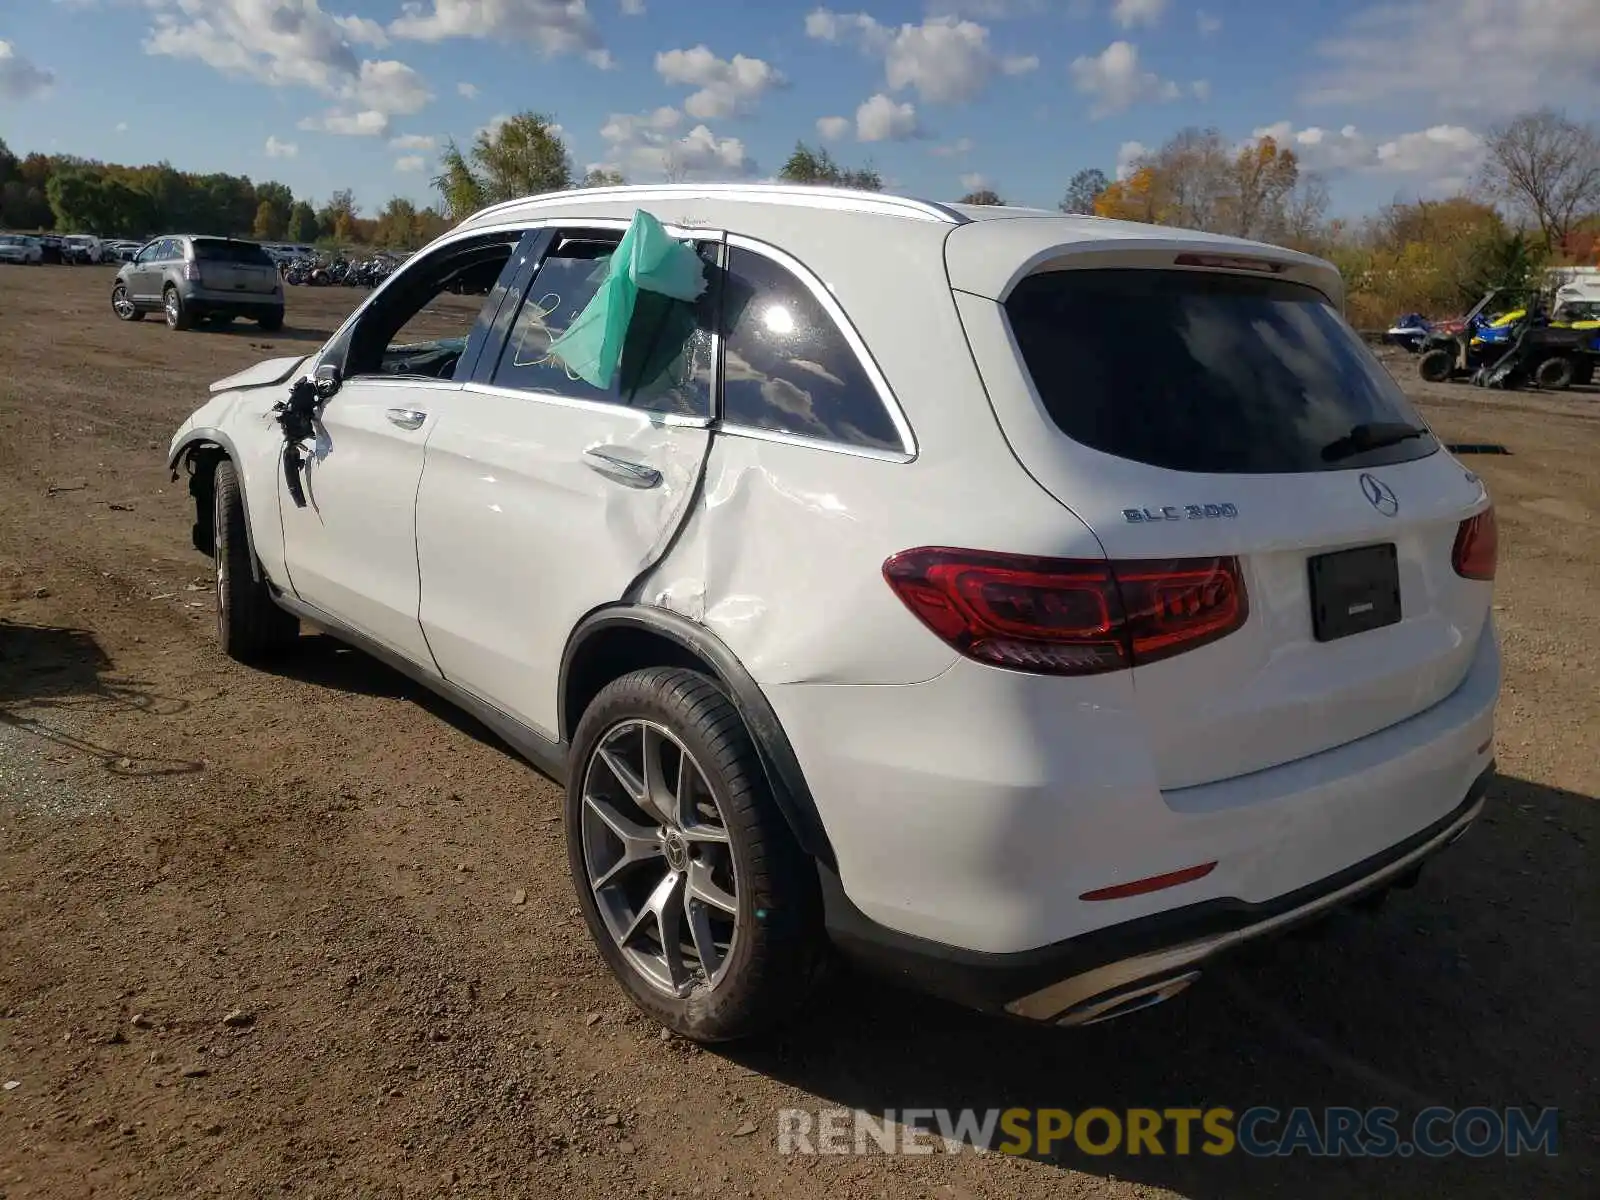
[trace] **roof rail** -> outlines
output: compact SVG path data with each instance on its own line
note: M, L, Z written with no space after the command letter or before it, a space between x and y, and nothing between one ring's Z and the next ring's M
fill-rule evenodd
M645 202L654 199L702 198L710 200L761 203L786 203L907 217L949 224L967 224L968 218L944 204L879 192L803 184L660 184L583 188L532 195L498 203L471 214L461 223L475 222L516 209L535 208L578 200L613 200Z

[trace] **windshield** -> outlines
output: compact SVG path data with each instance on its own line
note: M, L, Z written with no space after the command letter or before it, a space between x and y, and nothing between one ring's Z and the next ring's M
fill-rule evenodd
M272 265L271 259L259 244L221 239L208 239L200 238L193 241L194 255L196 261L268 266Z
M1192 270L1064 270L1031 276L1020 283L1005 306L1023 357L1046 410L1063 433L1088 447L1149 465L1190 472L1289 473L1379 465L1426 457L1439 447L1397 385L1321 293L1308 286L1282 280Z

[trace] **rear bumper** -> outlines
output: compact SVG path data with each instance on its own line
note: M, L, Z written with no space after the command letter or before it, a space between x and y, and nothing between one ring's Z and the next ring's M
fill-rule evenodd
M1472 782L1464 798L1443 817L1399 843L1333 875L1263 903L1217 898L1155 914L1032 950L995 955L959 949L890 930L867 917L848 900L836 876L824 869L821 875L829 929L836 945L849 957L894 980L971 1007L1059 1025L1085 1025L1120 1015L1173 996L1198 977L1198 968L1250 941L1279 934L1408 877L1428 858L1459 839L1481 812L1493 762Z
M210 291L201 289L185 294L183 299L190 312L196 315L255 315L283 311L285 302L281 295Z

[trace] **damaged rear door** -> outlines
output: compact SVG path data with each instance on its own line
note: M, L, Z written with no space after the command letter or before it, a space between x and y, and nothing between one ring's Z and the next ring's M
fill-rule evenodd
M571 225L546 231L496 322L498 338L486 347L469 382L442 407L428 442L416 517L423 631L444 677L553 739L558 736L557 699L559 667L567 635L588 611L623 597L669 546L696 492L709 447L714 367L715 278L696 304L641 290L616 378L603 390L578 379L548 355L549 347L594 296L626 223ZM691 238L705 262L716 263L722 235L670 229L677 238Z

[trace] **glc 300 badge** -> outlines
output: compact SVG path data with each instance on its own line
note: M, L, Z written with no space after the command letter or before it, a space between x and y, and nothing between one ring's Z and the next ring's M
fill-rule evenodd
M1237 518L1239 509L1232 503L1208 503L1139 508L1124 508L1122 512L1126 522L1133 523L1228 518Z

